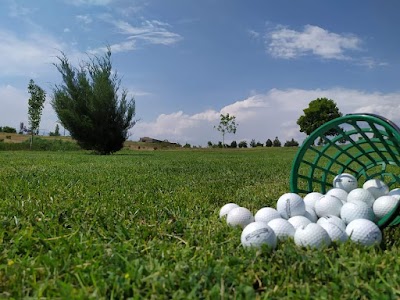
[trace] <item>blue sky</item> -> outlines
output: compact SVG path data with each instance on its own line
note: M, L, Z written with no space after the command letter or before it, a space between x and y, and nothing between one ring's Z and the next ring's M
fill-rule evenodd
M229 113L235 115L239 124L236 135L226 136L226 142L256 139L261 142L278 137L283 142L292 138L303 140L305 136L300 132L296 121L311 100L321 97L333 99L343 113L366 112L380 114L400 124L400 90L399 86L400 64L400 38L398 37L400 1L307 1L169 0L38 0L34 1L2 0L0 5L0 99L3 108L0 112L0 125L19 127L20 122L27 124L28 99L27 86L31 78L46 91L48 95L40 128L44 134L54 130L58 119L51 107L52 86L61 83L61 77L52 63L57 62L56 57L62 50L76 66L90 54L102 55L106 45L111 45L113 66L122 78L122 84L136 100L136 118L140 120L131 131L131 140L146 136L195 145L205 145L209 140L215 143L222 139L213 126L218 124L220 114Z

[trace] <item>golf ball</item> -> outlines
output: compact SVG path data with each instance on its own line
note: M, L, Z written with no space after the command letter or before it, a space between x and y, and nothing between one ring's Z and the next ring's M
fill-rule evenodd
M226 204L220 209L219 216L221 218L226 217L230 210L233 210L231 209L236 208L240 206L234 203L228 203Z
M272 228L268 226L266 222L253 222L245 227L242 232L241 237L241 244L245 247L255 247L259 248L263 245L266 245L271 248L275 249L277 242L277 238Z
M278 218L270 221L268 224L273 230L279 241L280 240L284 240L290 237L293 237L295 232L295 228L293 226L288 220L282 218Z
M306 211L304 215L307 218L312 222L315 223L317 222L318 218L317 214L316 214L314 209L311 207L307 205L305 207Z
M387 214L394 209L399 201L400 200L398 200L392 196L391 196L385 195L387 196L382 196L376 199L373 205L373 211L378 220L385 216Z
M387 194L389 191L389 187L382 181L378 179L370 179L363 184L363 188L371 192L371 193L374 197L376 199Z
M368 206L372 207L373 203L375 200L375 199L372 193L368 190L362 188L358 188L353 190L348 194L347 198L347 202L361 201L366 203Z
M340 199L342 202L343 203L347 202L348 191L347 193L345 190L338 188L334 188L332 189L331 189L325 194L330 195L331 195L336 197Z
M276 209L269 207L264 207L259 210L256 213L254 217L256 222L265 222L267 223L272 220L277 218L281 218L280 214L279 213Z
M356 177L355 177L352 175L347 173L343 173L336 176L333 181L333 185L335 188L339 188L344 190L348 193L352 190L356 188L357 188L358 185Z
M371 221L375 219L375 216L371 207L368 206L365 202L359 201L355 201L353 202L349 202L345 203L341 209L340 214L341 219L347 224L348 224L354 220L359 219L366 219L371 220Z
M288 219L294 216L300 215L304 215L305 211L305 204L302 198L298 195L294 193L285 193L278 199L277 204L277 210L280 214L282 218L287 219Z
M296 231L294 237L295 244L298 246L314 248L328 247L331 243L331 239L325 229L319 225L315 223L311 223L307 225L299 227Z
M297 229L302 226L305 226L311 223L312 223L307 217L303 216L295 216L288 219L288 222L293 225L294 228Z
M400 188L397 188L390 190L388 194L390 196L394 197L398 200L400 200Z
M344 221L340 218L336 216L330 215L323 217L318 219L317 224L321 225L321 226L325 223L330 223L334 224L334 225L339 227L343 230L347 229L346 228L346 225Z
M252 214L247 208L242 207L238 207L231 210L230 210L227 216L227 224L232 227L234 227L239 226L243 228L247 226L249 224L253 222L254 222L254 218Z
M316 214L320 217L331 215L339 216L341 208L343 205L342 201L338 198L332 195L325 194L322 198L321 198L316 201L315 206L315 210Z
M316 201L324 195L318 192L311 192L306 195L303 200L304 200L305 205L307 205L313 208L314 208L315 204Z
M319 224L321 227L325 229L332 241L333 242L337 242L341 243L347 241L348 237L346 233L345 228L343 229L342 227L330 222L321 222L323 223Z
M370 246L375 244L379 244L382 240L382 233L378 226L373 222L369 220L363 219L356 219L348 224L346 228L346 232L349 237L352 241L366 246Z

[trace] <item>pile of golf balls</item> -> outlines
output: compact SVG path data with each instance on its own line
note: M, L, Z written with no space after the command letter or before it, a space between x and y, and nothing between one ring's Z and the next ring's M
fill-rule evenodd
M219 215L221 219L225 219L229 226L242 228L241 243L244 247L261 247L265 245L274 250L278 243L292 238L298 247L320 248L327 247L333 243L341 243L349 241L365 246L378 245L382 240L382 233L376 223L387 214L394 209L400 200L400 187L392 190L382 181L377 179L367 180L360 189L356 177L345 172L336 176L333 181L333 187L325 195L317 192L311 192L303 197L294 193L286 193L280 196L276 204L276 208L270 207L263 207L254 214L248 209L235 203L228 203L221 208Z

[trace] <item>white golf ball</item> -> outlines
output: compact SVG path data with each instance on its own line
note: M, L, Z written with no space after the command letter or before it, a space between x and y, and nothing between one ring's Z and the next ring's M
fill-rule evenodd
M252 213L246 208L242 207L238 207L231 210L230 210L227 216L227 224L232 227L234 227L239 226L243 228L247 226L249 224L255 221Z
M356 219L348 224L346 228L346 232L349 237L352 241L366 246L370 246L375 244L379 244L382 240L382 233L378 226L373 222L369 220L363 219Z
M340 226L337 226L336 224L328 222L321 222L323 223L319 224L321 227L325 229L332 241L333 242L337 242L341 243L347 241L348 237L346 233L345 228L344 229Z
M357 188L358 185L356 177L350 174L346 173L343 173L336 176L333 181L333 185L335 188L339 188L344 190L348 193L352 190L356 188Z
M311 223L312 223L307 217L303 216L295 216L288 219L288 222L293 225L294 228L297 229L302 226L305 226Z
M375 200L375 199L372 193L368 190L362 188L358 188L353 190L348 194L347 198L347 202L351 202L360 201L365 202L368 206L372 207L373 203Z
M348 192L342 189L338 188L332 188L325 194L327 195L331 195L336 197L340 199L342 202L343 203L347 202L347 200Z
M319 225L315 223L311 223L305 226L302 226L296 230L294 237L295 244L298 246L316 248L318 249L322 247L327 247L331 244L331 240L326 230Z
M295 229L291 223L287 220L282 218L277 218L279 219L274 219L269 222L268 224L273 230L279 241L280 240L284 240L290 237L294 237Z
M370 179L363 184L363 188L371 192L371 193L374 197L376 199L387 194L389 191L389 187L382 181L378 179Z
M305 205L307 206L307 205L313 208L314 208L315 204L316 201L324 195L318 192L311 192L306 195L303 200L304 200Z
M315 206L315 210L316 214L320 217L331 215L339 216L341 208L343 205L342 201L338 198L332 195L325 194L322 198L321 198L316 201Z
M268 226L266 222L253 222L245 227L242 232L241 237L241 244L245 247L255 247L259 248L264 244L273 249L275 249L277 242L277 238L272 228Z
M382 196L376 199L373 205L373 211L378 220L385 216L387 214L394 209L399 201L400 200L398 200L392 196L391 196L385 195L387 196Z
M304 215L307 219L308 218L311 222L316 223L318 219L317 213L316 215L314 208L311 207L307 205L305 207L306 211Z
M231 209L236 208L240 206L234 203L228 203L226 204L220 209L219 216L221 218L226 217L230 210L233 210Z
M400 188L397 188L390 190L388 194L390 196L394 197L398 200L400 200Z
M355 201L353 202L349 202L345 203L341 209L340 214L341 219L347 224L348 224L354 220L359 219L367 219L373 221L375 218L372 208L368 206L365 202L359 201Z
M281 218L280 214L279 213L276 209L269 207L264 207L259 210L256 213L254 217L256 222L265 222L267 223L272 220L277 218Z
M317 224L321 225L321 226L325 223L331 223L345 231L346 227L346 225L344 221L340 218L336 216L330 215L323 217L318 219Z
M287 219L288 219L294 216L300 215L304 215L305 211L305 204L302 198L298 195L294 193L285 193L278 199L277 204L277 210L280 214L282 218Z

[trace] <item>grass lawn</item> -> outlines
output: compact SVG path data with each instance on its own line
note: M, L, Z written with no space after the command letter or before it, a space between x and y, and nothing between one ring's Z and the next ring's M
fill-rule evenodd
M276 250L245 250L240 244L241 229L231 229L218 218L219 209L228 202L234 202L249 209L254 213L263 206L274 206L281 194L289 191L290 168L297 149L264 149L233 150L125 151L109 156L98 156L82 152L0 151L0 298L69 299L321 299L400 299L400 227L386 229L381 247L364 247L349 243L338 245L322 250L300 249L291 241L279 243Z

